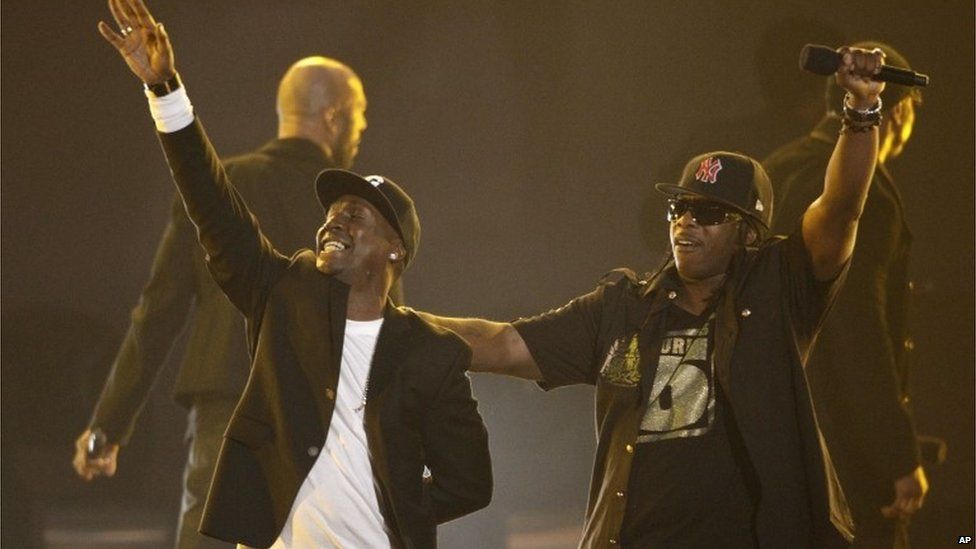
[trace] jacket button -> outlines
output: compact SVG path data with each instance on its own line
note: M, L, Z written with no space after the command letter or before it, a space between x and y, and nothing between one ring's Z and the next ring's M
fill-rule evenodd
M629 444L627 444L625 448L626 452L631 454L634 452L634 448L633 445Z
M617 540L615 538L611 538L608 540L610 545L615 545L617 544Z
M746 308L740 312L740 314L743 318L747 318L748 317L752 314L750 309Z
M624 496L624 492L622 491L619 491L615 493L618 498L622 498Z
M913 351L915 347L915 346L914 342L912 338L906 338L903 343L905 350L909 351Z
M315 446L310 446L307 451L307 452L309 456L314 457L318 455L319 453L319 448Z
M667 297L668 299L673 300L677 298L677 292L673 290L672 290L667 293Z
M335 391L331 388L327 388L325 393L328 400L335 400Z

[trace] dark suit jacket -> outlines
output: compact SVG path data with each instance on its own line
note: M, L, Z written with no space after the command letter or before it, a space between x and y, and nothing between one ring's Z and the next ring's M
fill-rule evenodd
M254 546L270 546L283 527L296 495L324 443L332 417L340 364L349 287L316 269L314 253L306 249L287 259L275 250L229 180L198 121L180 131L159 135L175 179L208 258L208 264L215 280L246 319L249 344L253 358L251 375L227 430L200 530L214 537ZM368 443L381 509L395 544L405 547L435 547L435 525L485 507L490 500L492 484L486 433L465 372L470 362L470 350L457 335L429 324L410 312L387 305L371 368L365 418ZM433 474L428 484L422 478L425 464Z
M912 472L919 463L913 423L907 404L907 364L910 347L906 323L909 293L908 264L911 236L906 224L900 194L882 165L875 173L859 225L856 246L850 264L847 283L839 293L808 360L806 371L820 426L855 517L881 519L878 509L894 499L893 481ZM836 117L828 117L810 134L781 148L763 162L775 187L773 230L778 232L792 226L823 189L823 176L841 125Z
M176 195L170 220L157 249L150 277L131 316L131 322L93 415L92 424L101 427L112 440L128 441L140 412L175 340L187 324L188 340L174 389L175 399L188 408L199 396L236 399L241 395L249 371L243 319L210 276L194 227L188 218L181 199ZM322 211L314 197L313 182L319 171L333 166L320 148L312 142L301 138L274 139L256 151L224 161L225 169L252 210L262 221L262 228L281 249L291 252L308 246L323 217Z

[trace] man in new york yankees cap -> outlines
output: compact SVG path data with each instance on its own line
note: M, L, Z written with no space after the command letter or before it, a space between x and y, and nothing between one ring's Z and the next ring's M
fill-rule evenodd
M854 48L841 49L843 62L835 77L848 94L844 123L818 197L786 237L766 237L773 208L769 178L756 160L739 154L717 150L691 159L678 182L656 185L666 196L671 250L666 264L653 274L638 276L625 268L610 272L593 291L548 312L506 324L487 320L424 316L459 333L473 347L472 369L536 380L546 390L570 384L595 384L598 439L589 501L581 542L581 547L830 547L850 536L850 520L826 455L822 450L802 365L846 269L878 152L877 101L884 84L869 80L882 63L882 54Z
M723 151L717 151L699 155L691 159L686 165L678 184L660 183L654 186L658 191L667 195L674 196L683 194L717 202L730 207L768 229L772 213L772 188L767 173L757 161L743 154Z
M316 251L302 250L287 258L274 248L230 180L208 139L176 74L173 50L166 32L140 0L109 0L109 7L122 35L102 21L98 29L144 83L156 129L188 215L196 227L213 279L245 317L252 361L250 377L228 425L199 529L206 535L252 547L435 547L437 525L487 506L493 490L486 432L466 375L472 352L457 335L427 322L412 311L394 306L387 293L417 252L421 227L412 199L391 179L326 169L317 176L316 190L326 218L316 237Z
M702 227L702 236L713 230L718 234L732 234L724 229L735 228L735 240L741 247L756 247L767 234L773 209L771 185L765 171L757 161L745 155L723 151L715 151L694 157L686 165L678 184L660 183L654 186L658 191L668 196L668 219L678 225L685 212L690 212L694 222ZM738 248L734 245L712 248L713 243L707 238L697 238L693 227L672 232L672 256L682 271L694 278L725 270Z

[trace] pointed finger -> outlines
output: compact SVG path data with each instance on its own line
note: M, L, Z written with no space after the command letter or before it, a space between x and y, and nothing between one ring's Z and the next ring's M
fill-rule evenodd
M841 66L838 68L848 68L852 62L852 58L849 47L842 47L837 50L837 52L840 56L841 62Z
M147 28L152 28L156 26L156 22L152 15L142 0L134 0L132 3L132 9L140 25Z
M118 28L124 28L128 25L128 21L122 9L119 4L119 0L108 0L108 5L114 19Z
M138 25L138 17L132 5L131 0L116 0L117 7L128 25L135 27Z
M124 45L124 38L115 32L108 24L100 20L97 26L100 33L112 46L121 51Z
M92 467L97 468L100 472L104 472L111 464L111 460L106 457L100 457L89 460L89 466Z
M131 0L116 0L117 7L124 20L123 28L126 27L138 28L139 24L138 18L132 7Z
M863 52L859 51L853 55L854 69L857 74L861 75L865 74L866 57Z
M155 27L156 25L158 43L160 47L160 51L168 53L172 51L170 41L167 33L162 23L156 23Z
M872 74L878 74L881 70L884 65L884 61L885 55L883 51L876 47L872 52L872 56L873 68Z

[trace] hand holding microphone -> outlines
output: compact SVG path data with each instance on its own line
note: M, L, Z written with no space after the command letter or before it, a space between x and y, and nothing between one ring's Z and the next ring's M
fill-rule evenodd
M73 466L79 476L88 482L97 476L112 476L116 473L119 445L108 443L106 435L99 428L94 430L86 429L75 441L75 454L73 460Z
M842 61L841 54L833 49L822 45L807 44L802 48L799 60L800 68L813 73L828 76L835 73L840 66ZM908 86L914 86L923 87L929 84L929 76L918 73L910 69L883 65L879 71L872 76L873 80Z

